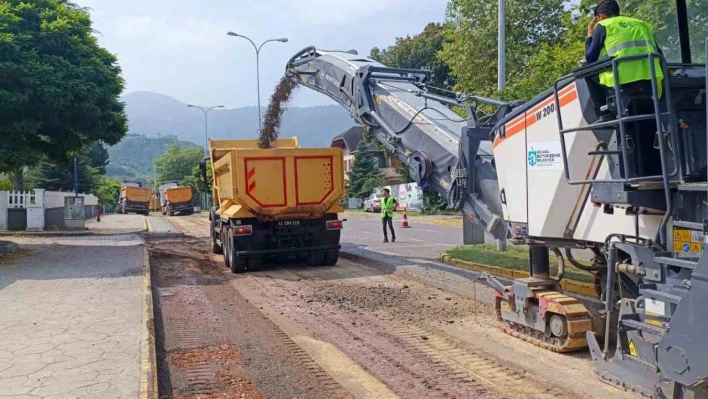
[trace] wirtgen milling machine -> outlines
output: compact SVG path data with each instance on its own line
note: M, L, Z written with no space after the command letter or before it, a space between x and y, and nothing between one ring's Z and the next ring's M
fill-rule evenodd
M354 52L325 51L310 47L296 54L287 65L287 74L297 82L331 97L350 110L351 114L409 167L414 178L423 188L445 194L452 209L464 211L465 223L478 223L490 236L529 246L531 278L515 280L509 287L490 277L490 282L497 291L496 312L505 332L559 353L589 347L600 379L648 397L708 397L708 255L702 257L704 237L708 233L706 95L706 66L692 64L685 0L677 1L682 64L668 64L660 53L619 58L584 67L557 81L554 87L527 102L508 103L475 96L442 96L426 85L423 71L388 68ZM600 123L585 80L625 62L644 58L668 78L652 81L647 90L634 92L617 85L608 97L606 109L615 119ZM600 318L593 318L584 304L562 293L560 287L565 261L594 275L605 310ZM576 261L572 253L581 248L596 253L592 265ZM558 258L560 266L557 277L549 274L549 252ZM468 117L463 119L451 110L453 106L466 108ZM610 354L609 339L618 336L617 350ZM602 346L597 342L596 333L604 337Z

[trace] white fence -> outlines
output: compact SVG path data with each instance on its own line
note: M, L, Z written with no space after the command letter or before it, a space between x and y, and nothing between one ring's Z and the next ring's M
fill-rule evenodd
M22 209L26 210L26 229L29 231L44 230L45 226L45 211L49 209L64 208L64 197L74 197L74 192L64 192L46 191L42 189L36 189L28 192L16 191L0 191L0 230L8 230L10 227L10 219L9 214L10 210ZM91 194L85 194L83 193L78 195L84 197L84 201L85 206L98 206L98 198Z
M44 209L63 208L65 202L64 197L73 197L75 193L71 192L63 192L45 191L44 196ZM87 206L98 205L98 199L95 195L82 193L78 195L84 198L84 205Z
M33 191L23 192L19 191L1 192L0 193L6 193L7 197L7 204L10 209L22 209L39 207L43 207L43 195L45 190L38 189Z

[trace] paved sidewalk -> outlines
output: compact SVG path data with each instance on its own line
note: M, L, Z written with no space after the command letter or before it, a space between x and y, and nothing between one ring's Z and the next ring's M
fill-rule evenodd
M109 214L101 216L101 220L99 223L96 218L86 221L85 225L89 232L96 234L126 234L142 232L147 230L146 220L144 216L136 214Z
M14 239L22 247L19 255L0 263L0 397L26 398L138 398L140 388L140 354L143 295L143 271L144 247L140 238L134 235L122 236L80 237L39 237Z

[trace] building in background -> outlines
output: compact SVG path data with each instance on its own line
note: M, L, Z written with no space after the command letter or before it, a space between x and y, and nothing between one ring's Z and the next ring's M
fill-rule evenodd
M348 171L352 168L357 147L360 141L364 139L364 128L360 126L355 126L333 138L331 142L331 147L340 147L344 152L345 183L349 181ZM384 177L387 184L397 184L402 183L401 175L397 172L400 162L396 157L388 156L374 144L370 144L367 148L367 152L372 155Z

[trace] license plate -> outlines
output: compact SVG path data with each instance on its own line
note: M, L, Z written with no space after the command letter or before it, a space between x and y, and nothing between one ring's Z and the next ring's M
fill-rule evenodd
M298 226L300 225L300 221L281 221L277 223L280 226Z

